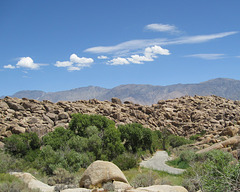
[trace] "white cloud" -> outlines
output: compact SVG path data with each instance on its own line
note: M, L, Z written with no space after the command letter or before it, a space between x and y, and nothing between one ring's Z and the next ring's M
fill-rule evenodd
M91 58L89 58L81 57L81 58L76 55L77 54L72 54L70 57L70 61L74 63L83 64L90 64L94 62L95 61Z
M68 66L68 71L78 71L82 69L79 67L70 66L69 68Z
M17 64L16 65L17 68L23 68L21 67L25 68L34 69L39 69L40 65L41 64L34 63L34 62L31 57L21 57Z
M60 62L62 61L57 61L55 65L57 67L71 67L73 63L73 62L68 61L64 61Z
M193 55L188 55L184 57L192 57L199 58L207 60L215 60L224 58L224 54L191 54Z
M154 55L158 55L156 54L163 55L170 55L170 53L168 49L163 49L162 47L155 45L156 46L148 47L145 49L145 54L146 56L151 55L149 56Z
M235 57L240 58L240 56L237 56Z
M3 68L10 69L15 69L16 67L10 64L8 65L3 66Z
M181 32L173 25L165 24L160 24L154 23L156 24L150 24L144 27L149 30L163 32L177 33Z
M103 55L96 57L99 59L108 59L108 57Z
M125 58L118 57L116 58L115 58L109 61L108 62L109 65L123 65L130 64L128 60Z
M213 34L207 35L189 36L173 39L148 39L132 40L128 41L112 46L99 46L86 49L85 52L97 53L98 54L105 53L112 54L116 54L120 53L124 51L126 53L132 52L138 50L144 49L144 48L156 45L161 46L165 45L182 44L188 44L201 43L205 42L219 38L221 38L232 35L237 33L239 32L233 31L232 32L228 32Z
M85 67L90 67L91 65L94 61L92 58L81 57L81 58L76 55L77 54L72 54L69 59L71 60L69 61L57 61L54 65L57 67L67 67L67 70L70 71L78 71Z
M138 64L142 64L142 61L153 61L153 58L152 57L148 57L144 55L145 56L135 55L131 55L131 57L126 59L128 60L128 61L132 63Z
M132 63L137 64L143 64L144 61L154 61L154 58L157 58L157 55L170 55L170 54L169 50L165 49L161 48L163 47L158 46L154 45L156 46L148 47L146 48L144 52L144 55L141 56L136 54L134 55L129 56L131 57L125 58L119 57L111 60L109 61L108 62L109 65L124 65Z

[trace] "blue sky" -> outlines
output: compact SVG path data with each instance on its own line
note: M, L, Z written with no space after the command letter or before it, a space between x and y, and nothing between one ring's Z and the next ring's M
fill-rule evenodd
M203 0L199 1L185 0L96 0L20 0L0 0L0 95L10 95L21 90L42 90L48 92L64 90L92 85L110 88L123 84L140 84L167 85L181 83L197 83L218 77L231 78L240 80L240 11L240 0Z

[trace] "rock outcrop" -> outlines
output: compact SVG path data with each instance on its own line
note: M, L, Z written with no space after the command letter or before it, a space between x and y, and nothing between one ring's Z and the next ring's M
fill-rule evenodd
M54 192L54 186L50 186L38 180L33 176L29 173L19 172L11 172L10 174L15 176L16 177L17 177L23 181L23 182L27 184L29 189L37 189L41 191L42 192Z
M55 103L45 100L40 102L36 100L23 98L22 99L7 97L0 100L0 141L14 133L35 132L41 136L48 132L53 131L55 127L62 126L67 128L70 121L72 113L97 114L103 115L110 119L114 120L116 124L139 123L153 130L160 130L167 127L171 133L182 136L189 136L205 130L207 134L218 135L234 136L239 133L240 117L240 101L229 100L215 96L196 96L194 97L187 96L169 100L162 100L157 103L150 106L136 104L126 101L123 103L117 98L112 99L113 102L107 101L101 101L94 99L87 101L82 100L73 102L65 101Z
M128 182L125 176L122 172L115 164L111 163L112 162L98 160L98 161L93 162L85 171L82 176L80 180L79 185L81 187L93 189L94 188L103 188L101 187L105 184L104 183L112 182L116 181L126 183L124 184L128 184ZM131 188L130 184L129 187Z

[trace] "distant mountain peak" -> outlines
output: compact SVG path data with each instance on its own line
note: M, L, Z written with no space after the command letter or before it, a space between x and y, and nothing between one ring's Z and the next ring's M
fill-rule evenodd
M159 100L163 100L170 99L187 95L192 96L196 95L205 96L210 95L214 95L234 100L240 100L240 81L232 79L226 78L218 78L195 84L178 84L163 86L152 85L142 84L126 84L117 86L111 89L108 89L97 86L93 86L81 87L69 90L54 92L46 92L38 90L33 90L19 91L10 97L26 98L40 100L49 100L55 102L66 100L70 101L95 99L102 100L111 100L112 97L117 97L124 101L128 100L136 103L148 105L155 103Z

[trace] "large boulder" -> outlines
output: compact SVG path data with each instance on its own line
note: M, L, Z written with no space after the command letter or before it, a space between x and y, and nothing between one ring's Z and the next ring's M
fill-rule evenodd
M22 180L22 181L28 185L28 188L33 189L37 189L41 191L42 192L54 192L54 186L50 186L38 180L33 176L29 173L19 172L11 172L10 174L15 176L16 177L17 177Z
M129 184L125 176L119 168L114 164L110 162L98 160L94 162L86 169L81 178L79 184L80 187L89 188L100 188L104 185L103 184L108 182L111 181L111 182L116 181L118 181Z

